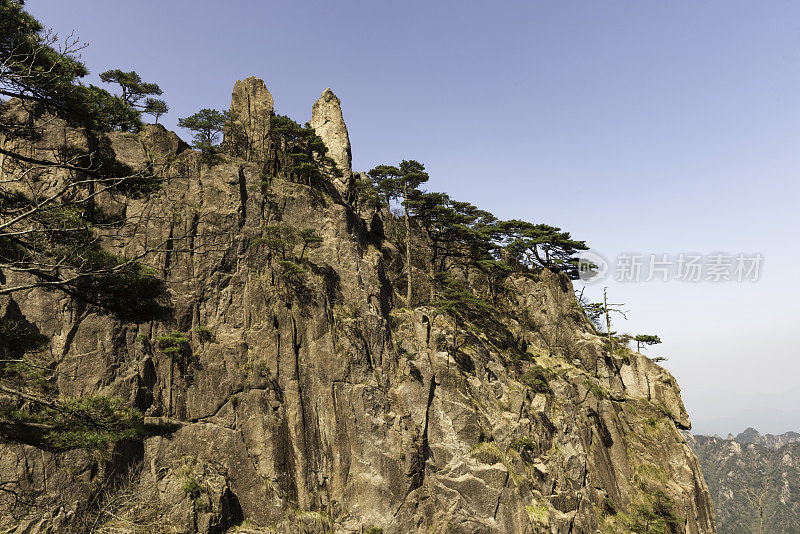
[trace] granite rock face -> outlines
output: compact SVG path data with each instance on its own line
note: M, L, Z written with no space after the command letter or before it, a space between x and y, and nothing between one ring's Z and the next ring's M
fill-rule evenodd
M317 134L321 137L328 149L328 156L332 158L344 175L340 178L336 178L335 183L340 192L346 191L349 187L353 175L351 165L352 158L351 153L351 146L347 128L343 118L340 99L328 87L312 107L312 116L310 124Z
M577 304L569 279L548 271L510 276L496 291L494 311L484 324L475 324L468 344L449 318L426 305L407 309L396 306L394 282L402 279L402 256L379 230L393 221L371 221L327 190L294 181L276 165L265 182L260 141L266 138L272 101L262 83L250 78L237 84L233 100L249 140L211 166L164 129L150 127L140 134L110 134L105 140L118 159L135 168L156 160L165 182L162 190L145 197L107 199L107 204L136 222L106 237L109 248L134 255L153 242L171 245L146 261L166 279L171 313L163 321L127 322L59 293L36 289L2 298L0 313L16 310L50 339L59 393L66 397L98 393L127 399L153 422L172 424L170 433L120 445L101 458L77 451L56 454L16 445L0 445L0 480L19 480L34 506L18 507L0 494L0 526L16 533L81 532L88 524L98 532L308 532L461 533L614 533L635 531L643 509L669 517L669 532L703 534L716 532L710 500L697 460L677 429L690 426L675 379L664 369L637 353L610 354ZM299 230L311 228L323 238L319 246L305 250L300 272L291 273L263 240L265 224ZM331 93L314 106L322 137L332 152L350 150L337 99ZM179 360L159 349L156 337L176 330L191 338L190 350ZM283 156L276 148L269 159L279 162Z
M269 134L274 108L273 98L262 79L254 77L249 77L243 80L237 80L232 93L230 110L231 116L231 125L225 130L223 144L231 154L250 162L264 162L267 158L269 147Z

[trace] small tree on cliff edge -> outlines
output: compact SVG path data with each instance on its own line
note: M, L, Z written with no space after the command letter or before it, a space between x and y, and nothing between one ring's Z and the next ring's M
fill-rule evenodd
M160 116L168 112L169 108L164 100L148 98L143 109L143 113L151 115L154 117L154 121L157 125Z
M641 345L650 346L662 343L658 335L654 335L641 334L636 336L632 339L637 343L637 352L641 352Z
M536 224L518 220L510 220L497 223L496 231L509 254L517 261L529 267L541 267L560 270L564 272L573 279L577 279L577 261L574 255L579 251L588 249L585 242L572 239L569 232L564 232L559 228L543 224Z
M212 156L217 145L218 145L219 137L230 118L230 111L221 111L205 108L188 117L178 119L179 126L193 132L193 141L192 146L200 150L206 159Z
M139 74L134 71L126 72L119 69L113 69L104 72L99 75L100 79L106 83L115 83L120 85L122 93L120 97L125 104L132 108L138 109L143 113L149 114L154 116L157 123L159 116L167 112L168 108L164 100L153 98L152 95L161 95L162 91L157 83L143 82ZM145 99L144 103L140 103L142 99Z
M604 287L603 294L603 311L606 321L606 330L608 355L611 356L614 350L614 339L611 327L611 314L612 312L620 314L627 320L626 312L620 308L625 305L622 303L609 303L607 296L607 287Z

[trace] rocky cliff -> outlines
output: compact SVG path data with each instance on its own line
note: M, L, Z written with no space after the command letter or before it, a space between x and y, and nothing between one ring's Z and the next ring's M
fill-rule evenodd
M240 137L226 133L227 154L210 164L164 128L149 125L140 134L112 133L105 140L117 159L135 169L151 168L165 179L162 190L141 197L98 197L101 209L125 214L126 225L105 236L107 248L135 255L155 243L164 244L147 262L167 281L169 314L162 319L136 323L59 293L35 289L3 298L0 313L17 313L49 339L57 389L64 398L97 393L124 398L154 422L169 424L170 432L120 444L105 454L77 451L49 452L22 445L2 444L0 479L15 482L24 503L3 495L0 523L11 532L346 532L553 533L636 532L715 533L713 510L698 462L678 429L691 426L675 379L665 370L634 351L610 354L576 301L569 278L546 270L510 275L493 294L493 310L480 320L461 326L430 306L403 307L394 290L403 268L399 251L386 237L395 222L389 213L367 218L346 201L341 189L351 187L349 145L338 99L328 90L314 107L313 123L347 181L328 176L311 184L298 179L287 162L286 147L270 138L273 102L262 81L251 78L236 84L232 101ZM314 230L322 239L318 247L293 246L298 267L292 269L276 255L264 233L274 227ZM81 137L51 121L47 138ZM174 339L180 351L164 350L167 339Z

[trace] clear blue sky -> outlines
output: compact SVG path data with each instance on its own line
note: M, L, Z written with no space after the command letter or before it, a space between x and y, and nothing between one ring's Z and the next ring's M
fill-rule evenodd
M377 163L412 158L424 162L433 176L429 186L508 218L519 218L561 226L602 253L760 252L765 256L762 280L752 284L609 283L612 300L627 303L629 320L615 325L620 330L658 333L665 342L649 352L670 357L665 366L677 376L696 432L725 434L753 426L766 433L800 429L800 365L797 274L800 258L795 242L800 226L797 208L800 161L800 3L790 0L630 1L418 2L344 1L334 2L170 1L29 0L26 7L45 24L63 34L73 30L91 45L82 55L94 75L108 68L136 69L145 80L159 83L172 110L161 122L174 129L178 119L204 107L227 108L234 80L255 74L265 80L279 112L305 122L315 99L329 85L341 99L353 146L354 168L365 171ZM587 293L598 298L601 286L591 286Z

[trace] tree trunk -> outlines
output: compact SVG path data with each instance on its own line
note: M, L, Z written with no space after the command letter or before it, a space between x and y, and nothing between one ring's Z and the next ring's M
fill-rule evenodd
M436 268L436 263L438 256L438 244L437 240L431 238L431 233L428 231L428 236L431 242L431 257L428 268L429 269L430 285L430 305L435 301Z
M548 266L548 262L542 259L539 254L538 251L537 247L534 245L532 249L534 255L538 261L543 267L547 267Z
M435 275L435 267L432 261L429 265L430 289L430 305L435 301L435 284L436 280Z
M5 163L6 155L5 153L0 153L0 181L2 181L4 174ZM4 134L0 134L0 146L5 146L6 137Z
M170 356L169 386L168 407L168 416L171 418L173 409L173 393L174 371L174 357Z
M609 355L610 357L613 351L613 346L611 334L610 314L609 312L607 300L607 287L604 287L604 309L606 318L607 330L607 337L609 345Z
M404 210L405 218L406 240L406 259L407 281L406 306L411 309L412 289L411 255L411 238L410 225L407 201L408 201L408 186L407 181L404 181Z

